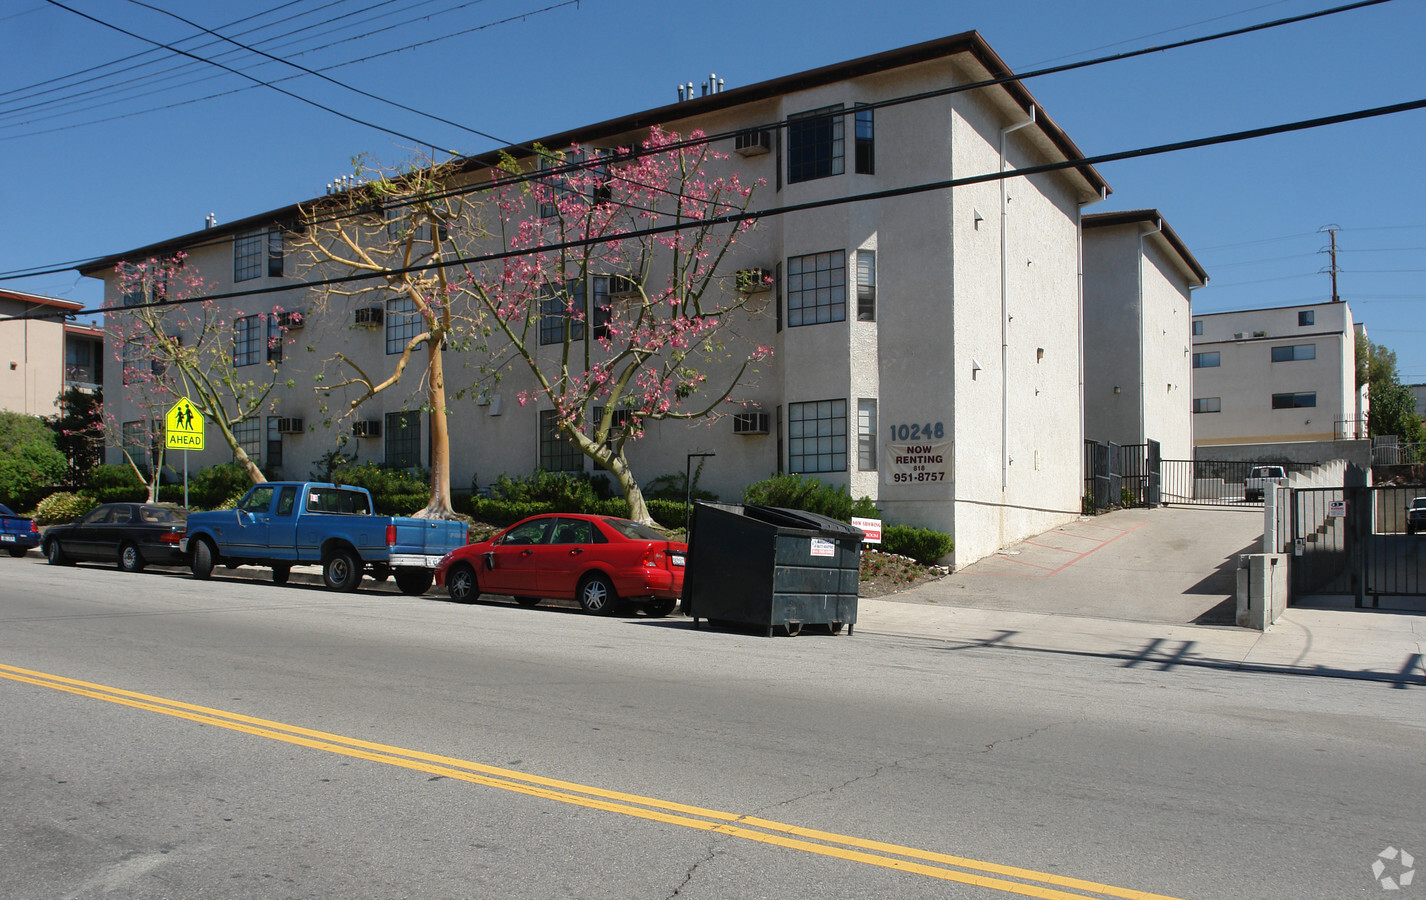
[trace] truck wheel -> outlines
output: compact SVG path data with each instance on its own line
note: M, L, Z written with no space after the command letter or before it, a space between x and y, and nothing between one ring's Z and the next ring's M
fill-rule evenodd
M351 550L339 549L330 553L323 562L323 580L328 589L345 592L355 591L359 586L362 575L362 567L359 560Z
M210 578L215 565L215 553L212 547L206 539L198 539L193 545L191 566L195 579L206 580Z
M290 571L291 567L288 565L276 565L272 567L272 581L274 584L283 585L288 583L290 576Z
M423 594L431 587L434 577L434 573L431 569L402 567L394 570L396 585L403 594L415 596Z
M480 591L475 571L469 564L459 563L450 568L446 576L446 584L449 596L453 601L461 603L472 603L479 597Z

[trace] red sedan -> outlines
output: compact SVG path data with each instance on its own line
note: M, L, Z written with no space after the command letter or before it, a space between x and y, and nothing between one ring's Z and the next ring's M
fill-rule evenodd
M483 541L463 547L442 558L435 571L436 584L445 586L453 601L471 603L482 593L510 595L523 605L535 605L541 598L577 600L586 612L609 615L624 601L641 601L648 615L664 617L673 610L682 590L687 544L670 541L656 531L626 519L583 514L546 514L527 518Z

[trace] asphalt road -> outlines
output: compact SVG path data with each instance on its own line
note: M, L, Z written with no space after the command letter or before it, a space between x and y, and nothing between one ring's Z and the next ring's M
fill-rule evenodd
M1378 683L1185 668L1164 672L1117 661L874 634L781 638L691 629L688 619L596 619L577 612L371 593L341 595L307 587L89 567L58 569L27 559L5 561L0 583L0 898L695 898L1031 897L1326 898L1382 895L1371 864L1390 846L1426 861L1425 699L1421 691ZM1386 876L1400 876L1400 855L1383 863Z

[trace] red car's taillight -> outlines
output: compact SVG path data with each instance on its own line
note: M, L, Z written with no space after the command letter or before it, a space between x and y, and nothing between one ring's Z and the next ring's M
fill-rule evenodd
M180 543L187 534L184 532L167 532L159 536L159 541L163 543L176 545Z
M642 565L650 567L663 568L667 568L667 556L662 549L651 548L646 551L642 561Z

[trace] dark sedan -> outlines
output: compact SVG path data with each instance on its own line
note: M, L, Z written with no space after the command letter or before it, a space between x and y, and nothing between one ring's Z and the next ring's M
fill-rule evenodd
M0 545L13 557L22 557L29 549L39 545L40 535L37 527L32 519L17 514L4 505L0 503Z
M188 566L188 557L179 547L185 535L187 510L173 507L131 503L103 504L70 524L53 526L44 533L42 550L51 565L70 565L77 561L116 562L121 570L138 573L147 565Z

